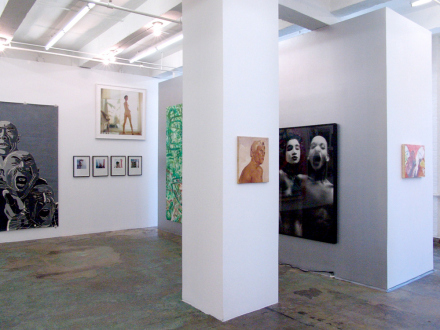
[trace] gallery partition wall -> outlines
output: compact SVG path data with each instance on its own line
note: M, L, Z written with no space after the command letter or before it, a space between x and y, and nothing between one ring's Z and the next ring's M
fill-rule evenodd
M432 184L433 176L432 169L431 40L431 33L386 8L280 43L280 128L338 123L338 230L337 245L284 235L280 235L280 260L302 268L333 272L336 277L378 288L388 290L433 270L432 241ZM414 179L401 179L401 144L425 145L426 151L426 177Z

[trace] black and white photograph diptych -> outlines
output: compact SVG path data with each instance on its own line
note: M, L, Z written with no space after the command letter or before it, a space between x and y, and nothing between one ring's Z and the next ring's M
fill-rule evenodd
M280 167L279 172L280 214L280 234L288 235L313 240L329 243L337 243L337 124L327 124L301 127L281 128L279 132L279 161Z
M0 198L0 231L8 231L32 228L53 227L58 227L58 107L54 106L23 104L18 103L0 102L0 187L1 191Z

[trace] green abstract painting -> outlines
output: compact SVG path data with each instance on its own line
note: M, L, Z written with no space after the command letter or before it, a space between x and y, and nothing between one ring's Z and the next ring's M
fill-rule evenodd
M166 219L175 222L181 223L182 217L182 104L168 107L166 114Z

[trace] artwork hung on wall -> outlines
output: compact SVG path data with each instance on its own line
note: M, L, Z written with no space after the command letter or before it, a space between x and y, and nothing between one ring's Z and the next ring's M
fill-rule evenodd
M90 175L90 157L88 156L74 156L73 159L73 176L76 177L89 177Z
M182 104L168 107L166 111L166 219L175 222L181 223L182 219Z
M128 175L131 176L138 176L142 175L142 156L128 156L128 162L127 160L128 168Z
M93 172L93 176L96 177L108 176L109 172L108 168L109 168L108 160L108 156L93 156L92 159Z
M124 156L111 156L111 176L125 176L126 174L126 165L125 160L126 162L126 157Z
M279 162L280 166L279 175L280 210L279 229L280 234L294 236L329 243L337 243L337 124L320 125L300 127L283 128L279 129Z
M0 102L0 112L2 116L0 123L0 133L3 141L0 145L0 188L2 192L0 196L0 231L8 231L32 228L53 227L58 227L58 108L54 106L23 104L4 102Z
M269 182L269 167L268 158L269 151L268 138L250 137L245 137L239 136L237 139L237 183L241 184L244 183L254 183Z
M96 138L109 139L120 139L145 140L145 125L146 91L142 89L137 89L121 87L117 87L104 85L96 85Z
M416 178L425 177L425 147L422 145L416 145L402 144L402 178Z

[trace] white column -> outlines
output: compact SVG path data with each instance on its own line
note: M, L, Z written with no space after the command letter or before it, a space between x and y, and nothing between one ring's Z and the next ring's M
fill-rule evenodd
M206 313L224 321L262 308L278 302L278 129L279 125L278 88L278 0L183 0L184 37L183 80L183 235L183 300ZM237 136L269 137L269 147L269 183L237 184Z
M439 193L440 189L440 176L438 175L438 171L440 163L440 136L439 132L440 106L439 98L440 92L440 75L439 71L440 67L439 63L440 57L440 36L434 34L432 38L433 74L433 81L432 79L433 87L433 129L433 175L434 187L433 185L434 198L433 209L434 207L433 222L433 236L436 238L440 238L440 197Z

